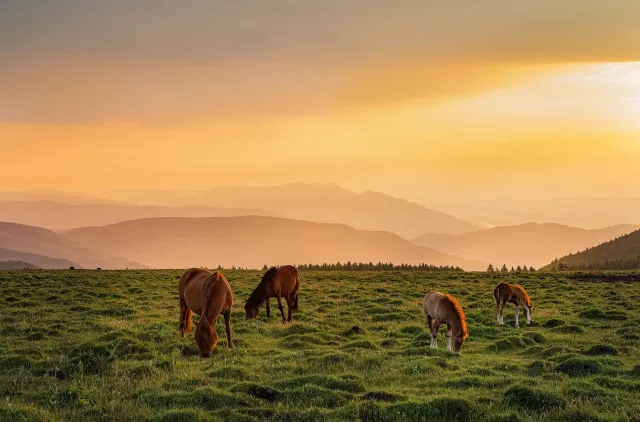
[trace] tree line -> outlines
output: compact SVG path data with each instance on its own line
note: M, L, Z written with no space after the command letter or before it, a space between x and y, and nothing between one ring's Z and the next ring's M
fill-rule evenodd
M325 271L335 270L350 271L376 271L391 270L414 271L419 271L432 272L437 271L450 272L452 271L461 272L465 271L458 266L439 266L422 263L417 265L385 263L381 262L375 263L371 262L367 263L346 261L346 263L341 263L305 264L301 264L296 267L300 270ZM265 265L262 270L267 270L269 266Z
M527 267L526 265L520 266L519 265L515 268L512 266L510 270L507 268L506 264L503 264L503 265L499 270L491 264L490 263L487 269L487 272L535 272L536 270L533 266Z

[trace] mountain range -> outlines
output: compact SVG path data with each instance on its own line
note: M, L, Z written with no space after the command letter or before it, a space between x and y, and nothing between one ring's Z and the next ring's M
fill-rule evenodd
M557 257L593 246L616 237L636 230L640 226L626 225L619 225L598 229L589 230L552 223L539 224L535 222L512 226L503 226L457 235L426 234L413 239L413 243L469 259L490 262L495 266L507 265L508 267L522 265L538 267L546 265Z
M278 212L282 217L320 222L341 223L358 229L393 232L406 238L411 238L426 232L434 233L458 234L482 228L478 225L426 207L417 203L370 191L356 193L333 184L307 183L294 183L285 185L256 187L240 186L219 187L206 191L197 192L165 191L126 191L112 194L114 198L143 201L149 198L155 203L170 206L206 206L240 208L260 208Z
M271 217L249 216L234 217L188 218L153 218L128 221L106 226L81 228L65 232L64 237L77 243L98 248L106 253L122 255L156 268L182 268L192 266L235 266L260 268L264 265L312 263L316 264L352 261L357 262L385 262L460 266L466 269L476 269L484 267L486 263L467 260L414 244L393 233L360 230L341 224L315 222Z
M155 206L144 206L122 203L74 204L42 200L35 201L0 201L0 221L9 221L27 225L48 228L57 231L81 227L106 225L123 221L155 217L207 217L248 215L271 216L280 216L277 212L264 209L253 209L225 208L201 206L179 207Z

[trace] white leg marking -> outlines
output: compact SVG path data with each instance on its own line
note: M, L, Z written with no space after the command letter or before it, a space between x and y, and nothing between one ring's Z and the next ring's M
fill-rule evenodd
M526 316L527 320L527 324L530 324L531 322L531 313L529 309L530 308L525 308Z
M515 319L516 317L515 327L518 328L519 326L519 310L517 304L515 307Z

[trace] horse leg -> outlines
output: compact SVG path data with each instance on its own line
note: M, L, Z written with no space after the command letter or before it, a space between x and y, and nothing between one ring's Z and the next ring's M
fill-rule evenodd
M501 300L499 307L499 324L503 325L504 323L504 308L506 304L506 300Z
M428 315L427 314L426 318L430 333L431 341L430 347L433 348L434 346L433 324L433 319Z
M517 304L515 306L515 316L516 320L515 325L516 328L519 328L519 308Z
M437 348L437 338L440 325L438 322L434 321L434 327L432 336L433 342L433 347L436 348Z
M188 307L184 298L180 296L180 327L181 337L183 337L191 331L192 323L192 311Z
M233 346L231 338L231 328L230 323L231 313L231 309L224 314L225 324L225 326L227 338L227 345L229 348L233 348Z
M278 292L276 297L277 299L279 309L281 313L282 319L282 323L285 323L285 319L283 307L282 302L282 297L280 292Z
M527 321L527 324L528 326L531 322L531 313L528 307L524 306L523 308L525 312Z
M292 296L291 295L286 298L286 299L288 307L288 317L287 319L290 323L292 320L292 310L294 306L294 300Z
M267 297L265 301L266 305L266 313L267 317L270 317L270 299L268 298Z
M452 352L451 343L452 329L450 325L448 323L447 325L447 329L445 334L446 336L447 345L446 348L448 352Z
M501 314L500 305L500 299L498 298L496 298L497 317L497 323L500 324L501 322L501 317L500 319Z

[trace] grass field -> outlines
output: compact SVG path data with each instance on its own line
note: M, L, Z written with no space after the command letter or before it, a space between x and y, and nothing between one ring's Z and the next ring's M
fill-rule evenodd
M222 341L212 359L199 359L192 334L182 340L178 333L177 276L183 271L53 271L27 270L0 272L0 420L121 421L263 420L292 421L350 420L375 421L444 421L448 420L493 421L546 420L553 421L640 420L640 274L513 273L303 272L299 311L293 324L281 324L277 309L268 320L262 307L258 320L244 320L244 299L260 279L261 271L225 271L235 295L232 325L236 349L229 350ZM456 295L466 313L470 335L459 357L445 352L444 329L440 332L439 349L432 350L421 307L424 294L433 288ZM505 311L505 326L497 326L492 290L501 280L523 284L533 298L533 324L516 329L511 305ZM221 340L225 339L222 320L217 324Z

